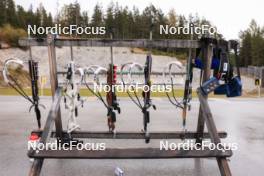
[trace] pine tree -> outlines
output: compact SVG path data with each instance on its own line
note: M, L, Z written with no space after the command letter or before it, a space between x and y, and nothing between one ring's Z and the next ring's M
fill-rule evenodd
M17 22L18 22L17 26L21 28L26 28L26 20L27 16L26 12L22 6L18 5L17 8Z
M240 64L238 65L243 66L247 66L251 64L252 59L251 48L252 48L251 45L251 36L250 32L246 31L241 34L242 41L242 45L240 49Z
M174 26L176 26L177 22L177 17L175 9L174 8L172 9L168 12L168 21L169 25Z
M3 24L7 23L6 22L6 1L5 0L1 0L0 3L0 27L4 25Z
M82 14L80 20L80 25L83 26L88 26L89 24L89 18L88 13L89 12L86 11L82 12Z
M53 26L53 20L52 15L53 14L49 13L47 19L47 21L45 22L47 26Z
M114 14L113 16L114 12L114 6L113 2L111 2L108 7L106 11L106 18L104 19L107 33L108 36L110 31L111 32L112 32L115 25L114 22Z
M13 0L5 0L6 4L5 3L6 7L5 13L6 13L5 19L7 20L4 20L13 26L17 26L17 16L15 6L15 4Z
M73 3L75 4L70 3L69 5L64 5L62 8L62 9L59 14L59 23L63 25L63 26L67 26L75 24L78 25L80 24L82 20L81 17L81 13L80 4L77 2Z
M98 4L97 3L94 9L94 12L92 16L91 23L92 26L103 26L103 16L102 7Z
M27 12L26 19L26 25L30 25L28 24L33 25L35 24L35 19L36 19L35 15L33 11L33 7L32 4L31 4Z
M142 22L141 16L139 10L139 9L134 6L133 9L133 13L132 11L133 17L133 24L134 24L131 31L132 31L132 37L135 38L141 38L142 34L142 30L141 29L143 28L137 26L141 26L142 25L141 21Z
M127 38L133 38L134 37L133 32L134 29L132 28L138 28L135 26L135 22L133 17L133 13L130 11L129 10L127 17Z

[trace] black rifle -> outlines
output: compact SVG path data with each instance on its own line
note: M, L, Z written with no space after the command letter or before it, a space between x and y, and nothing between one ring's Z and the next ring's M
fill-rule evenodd
M187 71L185 83L184 92L183 102L182 115L183 125L183 129L185 132L186 124L187 110L189 109L190 111L190 106L189 104L192 98L192 85L193 71L192 56L192 52L190 48L189 51L189 55L187 63Z
M156 106L152 104L150 97L151 91L151 82L150 78L152 67L152 59L151 54L148 54L146 60L144 70L145 86L148 87L148 90L142 92L144 102L144 106L142 107L143 117L143 121L145 136L145 142L148 143L149 143L150 139L150 136L147 130L147 125L150 121L150 114L148 110L152 105L155 110L156 110Z
M66 86L64 90L64 93L66 93L67 89L67 84L70 84L72 90L73 88L74 90L73 78L72 79L75 69L73 72L73 69L74 65L70 65L74 63L72 63L71 62L68 66L66 75L66 79L68 82L67 81ZM79 91L77 94L77 101L81 101L81 96ZM75 110L75 115L77 118L78 114L78 108L76 105ZM66 104L67 100L65 95L64 98L65 107L66 109ZM82 105L83 108L83 101L81 105Z
M151 106L152 106L154 110L156 110L156 106L152 104L150 97L151 91L151 82L150 78L152 69L152 58L151 54L152 48L152 44L151 44L149 49L149 53L147 55L145 64L144 69L145 86L149 87L147 91L144 90L142 93L144 102L143 108L142 106L143 118L143 122L145 137L145 142L148 143L149 143L150 139L150 136L148 131L147 130L147 126L150 121L150 114L148 110ZM153 12L151 12L150 25L150 34L149 38L151 42L152 40L153 35L154 21Z
M113 132L115 128L116 116L115 109L120 115L121 110L117 101L117 99L114 85L116 84L114 76L117 76L114 74L116 74L114 70L114 66L113 64L109 64L109 68L107 72L107 84L110 88L110 90L106 95L107 105L108 103L107 110L108 110L107 115L107 121L109 129L109 131Z
M29 110L30 112L33 107L35 107L34 108L36 115L38 126L40 129L41 127L41 114L39 109L39 105L43 107L44 107L43 105L39 104L39 94L38 81L39 77L38 70L38 62L32 61L34 60L29 60L28 62L29 68L29 72L31 80L32 99L32 105Z
M147 126L150 121L150 116L149 111L148 109L152 106L155 111L156 107L156 106L152 104L150 96L151 96L151 85L150 74L151 76L152 59L150 52L147 56L146 60L145 65L144 67L137 63L128 63L121 66L121 79L124 86L126 86L123 76L124 71L122 70L128 66L130 66L129 69L130 69L129 74L131 74L132 67L135 67L139 69L144 71L144 83L142 95L143 99L143 103L141 102L135 89L133 85L134 84L131 84L134 97L132 95L128 89L127 92L127 93L130 99L136 104L138 108L140 108L143 114L143 124L144 128L143 131L145 134L145 142L148 143L149 143L150 139L150 136L147 130ZM146 86L149 89L145 90Z

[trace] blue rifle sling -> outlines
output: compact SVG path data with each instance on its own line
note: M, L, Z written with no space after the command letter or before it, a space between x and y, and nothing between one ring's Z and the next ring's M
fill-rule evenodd
M217 95L223 95L227 94L227 85L225 84L223 84L221 85L214 90L214 94Z
M226 91L227 89L226 96L228 97L232 97L241 96L242 94L242 84L241 80L239 76L236 76L234 77L228 82L226 86L227 87Z
M220 65L220 60L218 58L214 57L213 59L212 57L211 69L218 69ZM203 64L202 59L201 59L197 57L196 59L195 57L195 61L194 64L196 68L202 69L203 68Z

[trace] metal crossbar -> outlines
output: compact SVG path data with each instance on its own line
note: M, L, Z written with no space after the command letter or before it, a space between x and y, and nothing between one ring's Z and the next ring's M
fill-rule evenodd
M160 40L138 39L131 39L127 40L121 39L123 40L113 39L86 39L82 38L76 39L77 38L73 38L69 39L54 39L54 42L53 40L55 46L76 46L97 47L130 47L149 48L151 47L156 48L199 48L200 46L199 41L193 40ZM49 44L49 39L42 38L40 39L31 38L31 39L26 38L24 39L20 39L19 41L19 45L22 46L48 46Z
M119 149L115 148L113 149L109 148L101 151L99 150L84 150L86 149L80 150L74 149L70 151L68 150L44 150L30 154L29 157L36 158L46 158L53 159L51 158L70 159L152 159L187 158L196 158L223 157L229 157L233 154L231 150L220 151L222 150L211 150L208 148L201 150L197 150L191 149L187 151L183 149L167 150L162 150L159 148L131 148Z
M132 132L123 132L125 131L120 132L116 132L115 134L104 131L74 131L71 133L71 137L76 138L86 138L105 139L144 139L144 133ZM184 132L182 131L169 131L167 132L150 132L151 138L152 139L184 139L182 138L189 139L195 139L197 136L197 132L191 131ZM220 138L225 138L227 137L227 133L223 131L221 131L217 133ZM203 138L205 139L209 139L210 137L209 133L205 131ZM42 131L32 131L32 133L40 135L42 134ZM50 137L55 138L56 138L56 132L52 132ZM67 136L69 134L65 131L63 131L63 136Z

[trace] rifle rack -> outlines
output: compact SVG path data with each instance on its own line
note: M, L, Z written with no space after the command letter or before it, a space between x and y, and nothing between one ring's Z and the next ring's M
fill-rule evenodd
M101 39L57 39L52 35L48 35L47 39L22 39L18 41L21 46L47 46L48 50L51 88L53 100L43 131L39 132L41 136L40 142L45 144L48 137L54 137L61 140L68 132L63 131L60 107L60 102L62 97L62 93L61 89L58 85L56 57L55 46L86 46L109 47L140 47L147 48L151 47L168 48L201 48L204 61L203 82L207 81L210 77L210 70L213 42L209 39L197 41L198 40L147 40L143 39L131 40ZM171 151L162 151L157 148L130 148L124 149L110 148L103 151L91 151L85 150L81 151L77 150L65 151L41 151L37 152L32 150L28 151L28 156L35 159L34 160L29 173L30 176L36 176L40 175L41 169L45 158L57 158L61 159L65 158L76 159L142 159L167 158L207 158L212 157L216 158L220 172L222 176L232 176L228 163L227 158L233 154L231 150L222 151L216 150L192 150L186 151L180 149ZM159 132L151 133L151 139L176 139L182 138L183 134L187 139L196 139L196 143L201 143L203 139L208 138L214 143L217 144L221 142L220 139L227 136L227 132L217 132L213 117L207 101L207 96L203 95L198 89L198 94L200 105L197 128L197 131L184 133L182 132ZM113 138L113 134L106 132L77 131L72 133L72 137L77 138ZM144 139L144 133L124 132L119 132L115 134L115 139ZM208 132L204 132L204 125L206 124ZM50 131L55 123L55 132Z

